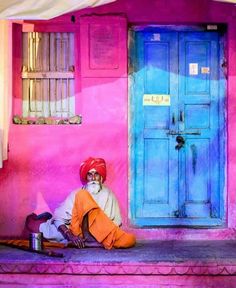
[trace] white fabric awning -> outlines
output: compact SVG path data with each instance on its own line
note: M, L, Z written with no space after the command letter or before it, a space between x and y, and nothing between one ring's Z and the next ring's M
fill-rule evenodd
M61 15L66 13L82 9L89 7L94 7L116 1L117 0L19 0L0 0L0 19L26 19L31 20L39 19L44 20L53 18Z
M213 0L215 1L229 3L236 4L236 0Z
M23 19L34 20L45 20L53 18L61 15L67 13L86 8L90 7L94 7L110 3L117 0L0 0L0 19L15 19L19 20L20 19L25 20ZM236 0L212 0L215 1L236 4Z

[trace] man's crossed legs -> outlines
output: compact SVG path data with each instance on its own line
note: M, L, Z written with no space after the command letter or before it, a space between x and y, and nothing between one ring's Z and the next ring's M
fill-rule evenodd
M75 195L75 201L72 213L72 218L71 222L70 229L66 228L75 238L82 239L84 245L79 244L78 248L87 247L94 247L101 246L107 249L116 248L128 248L134 246L136 241L134 235L125 232L112 222L101 209L94 200L88 191L82 189ZM49 213L43 217L38 216L34 214L29 215L26 219L25 228L25 232L29 233L32 232L39 232L39 226L43 223L50 219Z

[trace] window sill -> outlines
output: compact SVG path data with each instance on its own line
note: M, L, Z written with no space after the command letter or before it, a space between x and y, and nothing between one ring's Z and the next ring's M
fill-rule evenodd
M12 120L13 122L13 124L22 125L77 125L82 123L82 117L81 115L77 115L67 118L62 118L46 117L42 117L32 118L22 117L18 115L14 115Z

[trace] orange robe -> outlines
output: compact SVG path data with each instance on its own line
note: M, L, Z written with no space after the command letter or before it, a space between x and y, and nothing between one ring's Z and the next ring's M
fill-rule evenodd
M86 214L88 215L88 227L89 231L96 240L100 243L102 243L105 249L120 248L128 248L134 246L136 241L134 235L125 232L121 229L108 218L106 214L102 211L88 191L82 189L76 193L75 198L74 204L72 212L72 217L71 221L70 228L74 235L78 236L83 237L82 228L82 223L83 219Z

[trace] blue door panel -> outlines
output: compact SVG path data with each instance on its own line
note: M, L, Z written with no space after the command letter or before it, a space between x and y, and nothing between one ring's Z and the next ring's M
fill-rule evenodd
M186 164L185 169L186 176L185 187L186 185L185 192L185 201L193 203L205 203L209 202L210 190L209 192L210 177L209 168L210 164L209 145L209 139L193 139L189 138L186 142L185 153L186 158L185 161Z
M210 181L211 181L209 168L210 164L209 145L209 139L193 139L189 138L186 140L185 155L185 175L181 175L185 178L185 193L184 198L182 203L184 211L185 217L192 217L196 218L203 217L211 217L211 198Z
M224 99L219 93L219 37L217 32L163 32L153 29L153 32L139 31L135 33L135 69L133 90L131 102L132 116L132 144L131 148L132 176L131 213L134 224L141 226L170 225L187 225L214 226L223 224L224 209L222 185L219 171L224 168L224 158L221 154L224 140L219 135L223 118L218 116L221 109L219 98ZM155 106L144 105L143 100L144 95L150 95L156 97L166 95L170 97L170 105L161 105ZM179 149L176 136L181 136L184 141Z
M178 177L168 178L170 169L175 169L177 174L178 158L174 150L174 141L167 136L166 131L170 130L172 124L171 117L173 113L172 106L143 106L143 94L170 94L177 95L177 86L173 80L177 73L177 62L170 63L170 57L176 60L177 50L177 34L164 33L162 36L162 41L153 42L153 34L149 33L145 34L137 33L136 38L140 46L137 53L140 60L137 68L135 96L135 119L139 120L134 122L135 134L135 152L134 152L136 172L134 203L135 208L133 212L135 220L146 219L148 224L150 218L155 219L166 217L174 217L174 212L178 207L178 196L177 185ZM157 82L153 75L158 75L159 82ZM175 74L169 73L171 70L176 72Z
M185 128L186 130L195 129L206 129L204 130L210 129L210 112L211 106L208 104L194 104L196 105L190 104L185 104Z
M145 92L148 94L156 93L159 94L169 94L170 89L169 76L169 64L170 66L169 52L170 48L168 42L162 42L158 43L154 42L145 42L145 57ZM156 79L161 79L161 81L156 81Z
M165 130L169 128L170 111L169 107L156 107L148 106L144 108L144 128L148 130L151 129Z
M144 141L145 156L144 159L144 193L142 193L143 197L140 198L140 202L138 202L143 204L138 206L142 208L138 210L140 214L138 216L142 215L144 217L166 217L168 214L168 217L173 217L173 211L177 210L177 206L176 199L177 194L173 188L170 190L169 184L171 185L169 177L170 173L170 169L173 169L171 161L169 161L170 156L166 152L171 145L170 140L166 138L162 139L153 139L149 138ZM156 154L159 155L158 159L152 156Z
M198 65L198 75L191 75L191 77L187 77L186 80L186 95L191 94L193 95L201 93L203 95L209 95L210 91L210 74L205 73L207 74L200 73L201 71L200 72L201 67L209 67L210 65L209 61L210 57L210 42L206 41L197 41L193 42L185 41L185 37L181 40L186 44L184 46L185 50L180 52L182 55L183 51L186 58L186 64L193 63L197 63ZM185 67L187 73L186 77L189 73L189 69L190 69L189 65Z
M218 41L218 34L209 32L199 33L180 33L180 41L179 45L180 49L179 58L180 75L179 80L179 110L183 111L184 119L179 124L179 131L182 132L194 131L200 134L194 138L190 135L184 135L186 144L184 149L180 152L182 161L179 162L180 180L180 205L185 217L192 217L196 219L201 218L211 219L219 217L219 203L220 199L219 182L219 160L220 156L219 139L219 114L218 93L218 83L217 83L219 67L218 66L218 50L216 44ZM191 63L197 63L197 71L196 75L191 75L190 67Z
M202 219L210 219L210 215L211 216L209 212L211 209L211 204L209 203L204 203L206 204L201 203L197 203L191 204L193 203L187 203L185 206L185 217L191 219L192 217L192 225L194 225L194 221L193 220L197 218ZM210 221L206 221L206 224L204 225L210 225Z
M168 160L168 153L166 153L166 147L169 147L168 139L146 139L144 142L145 155L144 160L145 158L144 169L144 182L145 188L144 199L145 203L150 203L150 204L154 203L165 204L169 203L168 182L168 176L165 175L169 175ZM156 154L163 155L158 159L156 159L152 156ZM159 169L161 163L163 169ZM153 185L154 182L157 185Z

